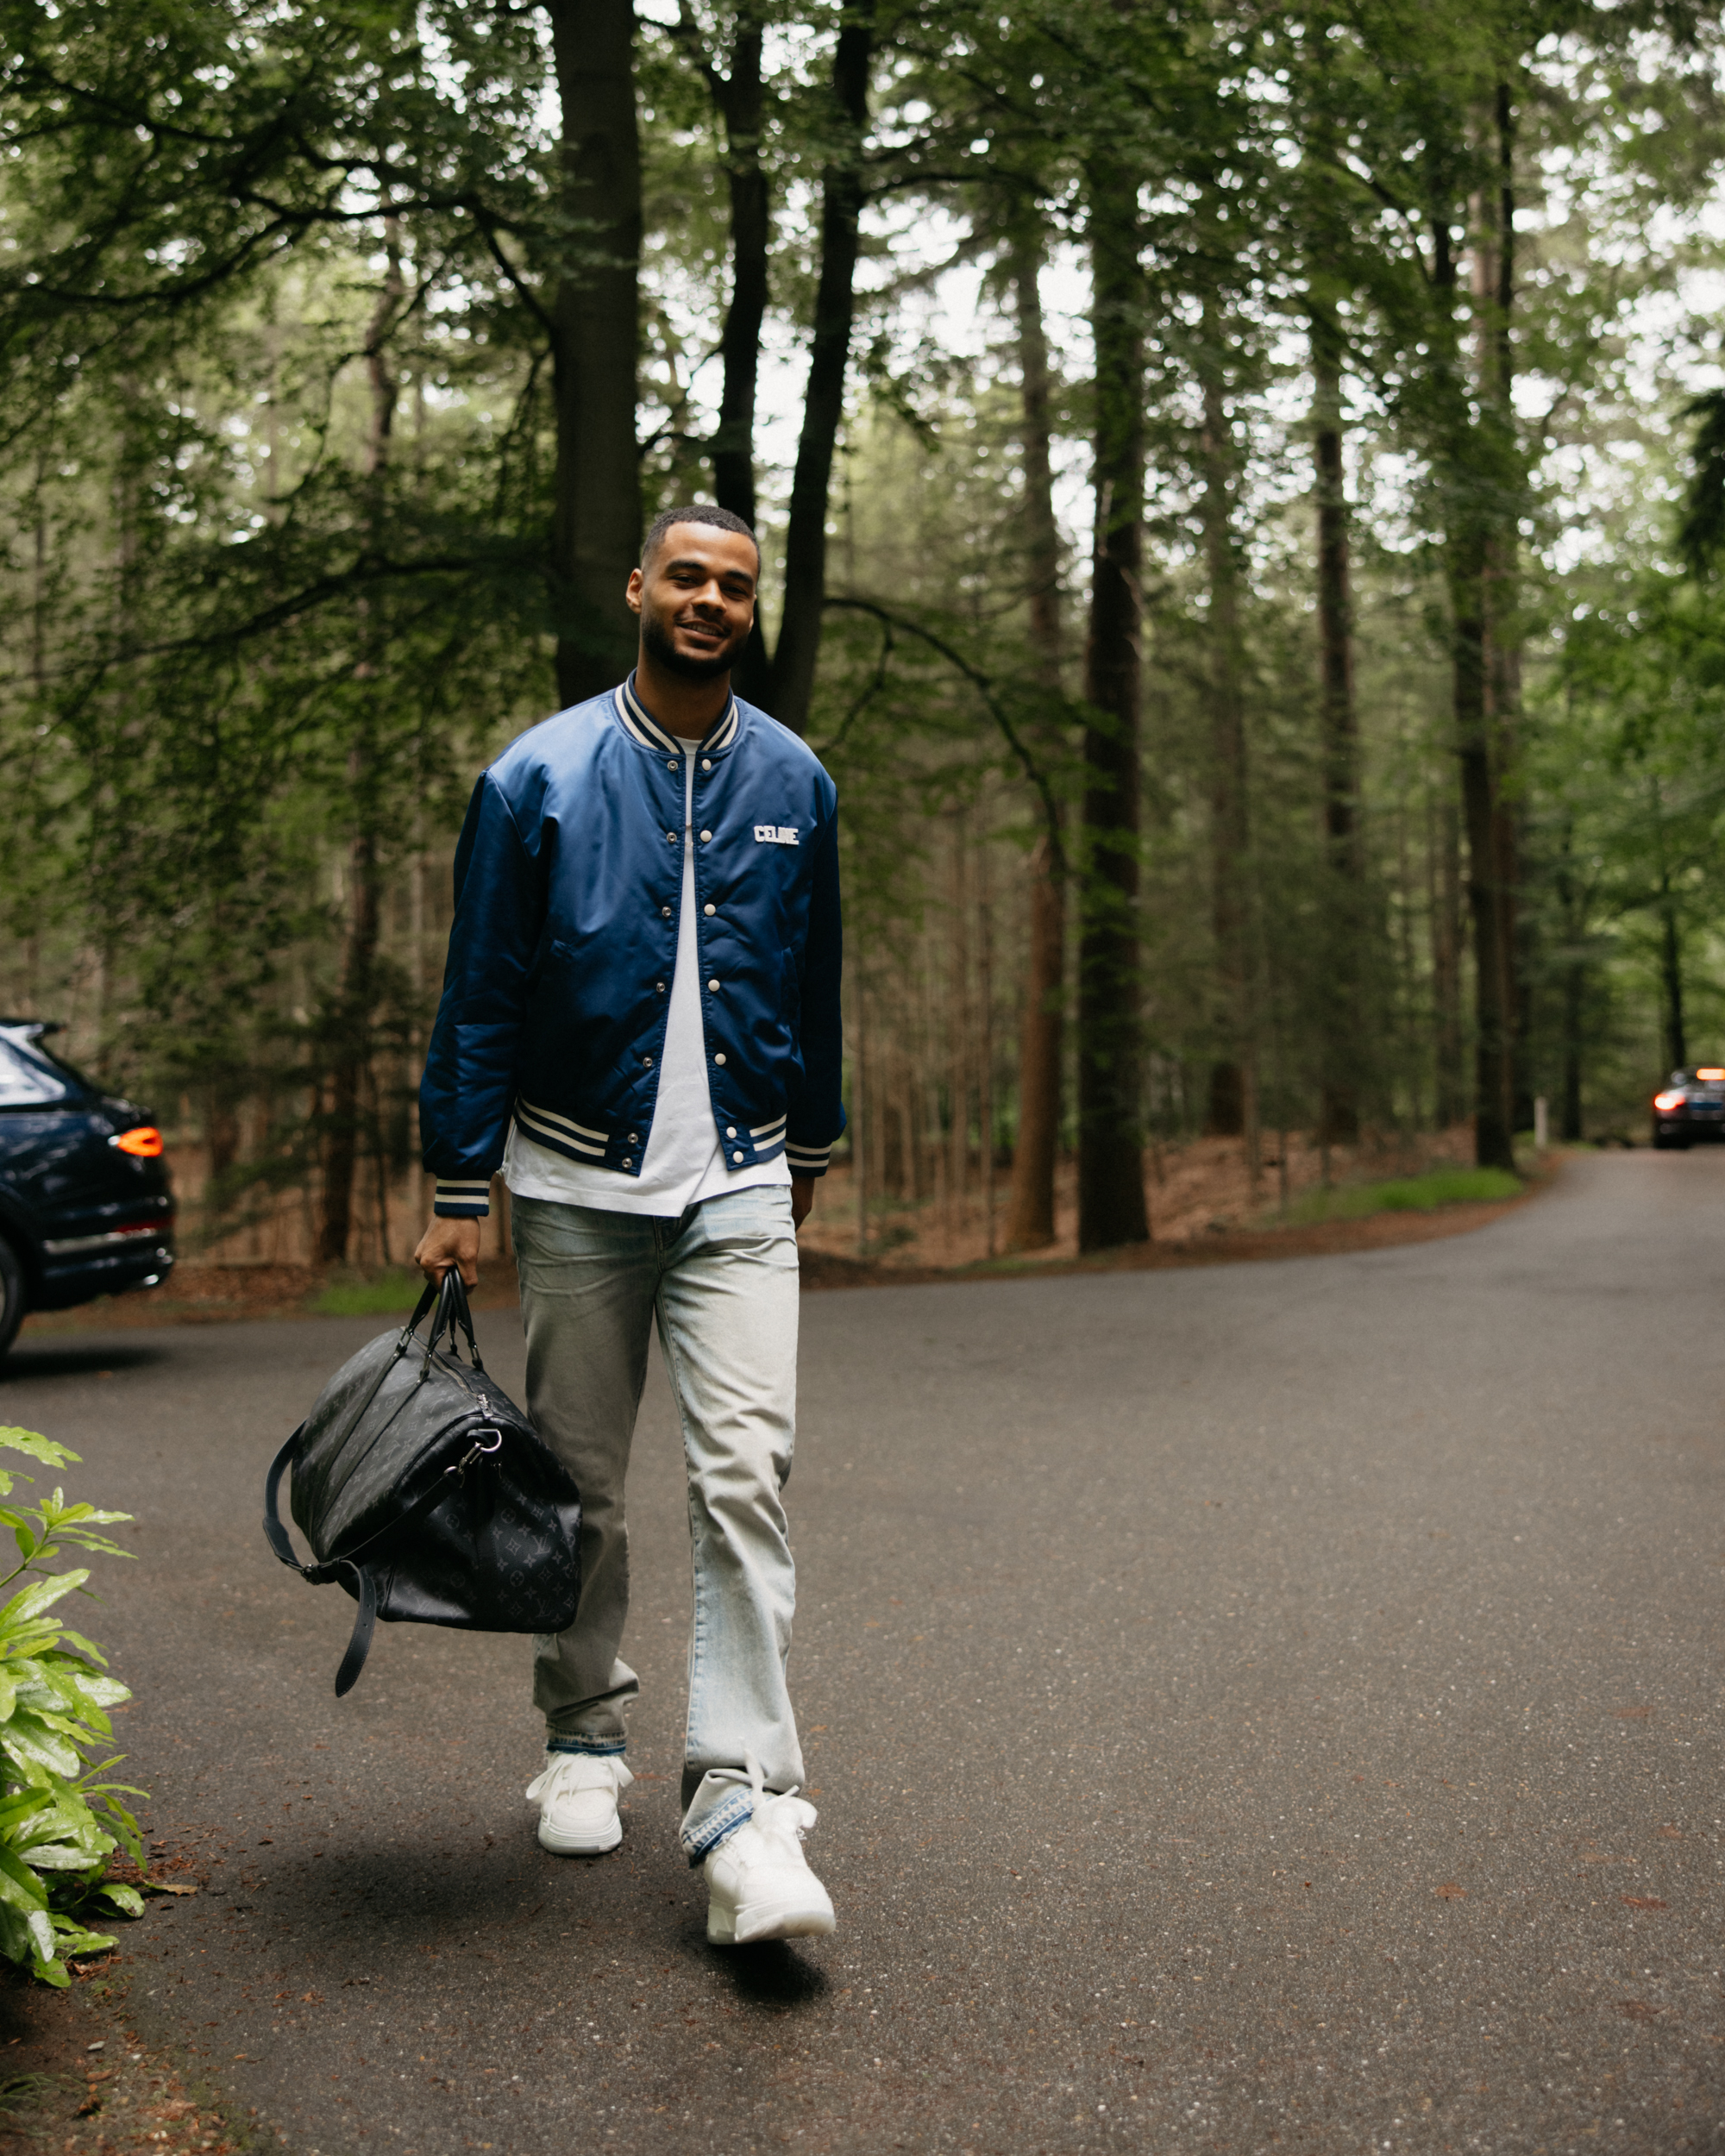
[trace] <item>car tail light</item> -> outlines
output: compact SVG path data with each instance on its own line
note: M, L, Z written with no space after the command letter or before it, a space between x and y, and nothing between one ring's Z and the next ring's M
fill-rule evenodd
M137 1158L157 1158L164 1153L164 1142L159 1128L146 1125L133 1128L113 1137L110 1142L124 1153Z
M1653 1096L1653 1105L1657 1111L1668 1112L1684 1105L1685 1094L1680 1090L1665 1090Z
M1697 1069L1696 1075L1700 1081L1716 1082L1725 1081L1725 1069L1709 1068Z

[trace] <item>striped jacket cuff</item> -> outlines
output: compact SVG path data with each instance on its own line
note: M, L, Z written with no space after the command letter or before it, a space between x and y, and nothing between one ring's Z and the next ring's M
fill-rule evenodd
M796 1178L812 1178L824 1175L828 1168L831 1145L811 1146L787 1142L785 1154L792 1175Z
M489 1177L479 1180L455 1181L439 1179L436 1186L434 1212L435 1217L484 1219L489 1215Z

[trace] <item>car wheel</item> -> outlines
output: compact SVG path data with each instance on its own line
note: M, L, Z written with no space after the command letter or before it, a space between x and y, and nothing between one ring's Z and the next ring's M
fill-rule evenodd
M24 1270L10 1244L0 1237L0 1357L9 1351L27 1309L27 1288Z

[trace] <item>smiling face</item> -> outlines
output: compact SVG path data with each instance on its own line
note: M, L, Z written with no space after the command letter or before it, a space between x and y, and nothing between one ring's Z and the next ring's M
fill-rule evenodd
M630 608L640 617L642 649L659 668L687 680L710 680L728 674L745 647L753 622L759 562L755 543L747 535L688 523L670 526L644 567L631 573L626 596Z

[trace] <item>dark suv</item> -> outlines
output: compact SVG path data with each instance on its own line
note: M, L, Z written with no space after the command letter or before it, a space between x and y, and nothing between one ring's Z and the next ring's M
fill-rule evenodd
M43 1037L61 1029L41 1020L0 1019L0 1356L9 1347L26 1310L53 1310L164 1280L173 1266L173 1201L160 1133L141 1109L102 1090L45 1048Z
M1652 1143L1659 1150L1685 1150L1698 1139L1725 1140L1725 1068L1702 1067L1673 1071L1666 1086L1653 1097Z

